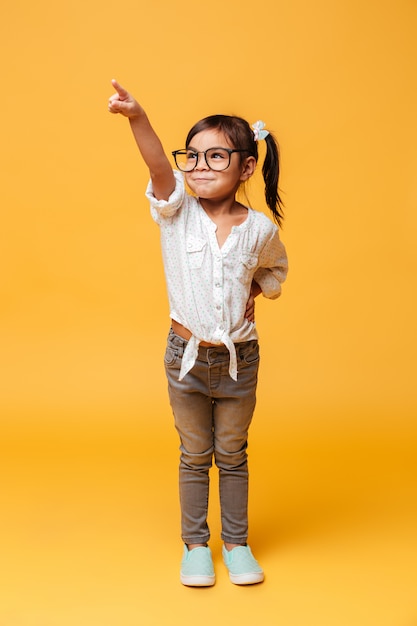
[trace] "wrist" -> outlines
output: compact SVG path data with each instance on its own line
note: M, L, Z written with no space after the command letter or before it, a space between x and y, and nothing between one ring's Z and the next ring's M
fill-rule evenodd
M145 111L142 109L137 109L135 108L129 115L128 117L130 122L132 122L132 123L146 120L147 118Z
M262 293L262 290L258 283L254 280L253 279L251 286L251 295L255 298Z

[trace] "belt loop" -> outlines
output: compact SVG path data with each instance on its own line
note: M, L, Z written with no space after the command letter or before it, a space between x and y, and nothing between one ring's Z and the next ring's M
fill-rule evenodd
M171 345L174 346L177 351L178 356L182 357L187 343L184 339L177 335L176 334L171 327L169 332Z
M187 346L187 344L188 342L182 338L178 336L176 336L176 342L178 349L178 356L182 357Z

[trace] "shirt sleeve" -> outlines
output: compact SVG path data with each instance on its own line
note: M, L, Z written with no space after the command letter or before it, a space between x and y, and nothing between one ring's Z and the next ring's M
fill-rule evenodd
M160 200L156 199L153 193L152 180L149 181L145 194L150 203L152 218L159 224L163 219L173 217L178 211L182 205L186 194L185 189L184 178L182 174L176 170L173 170L176 184L175 188L168 200Z
M286 278L288 270L288 263L287 256L284 244L280 241L278 228L276 228L262 250L259 259L259 266L254 275L255 282L260 286L263 296L270 299L277 299L281 294L281 286Z

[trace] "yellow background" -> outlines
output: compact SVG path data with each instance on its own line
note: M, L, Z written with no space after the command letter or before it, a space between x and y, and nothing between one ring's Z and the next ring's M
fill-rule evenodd
M2 52L1 141L1 218L0 409L1 415L0 626L173 626L184 623L282 626L413 626L417 625L416 576L416 320L417 96L417 5L413 0L221 1L207 3L127 2L16 0L3 9L0 23ZM283 235L290 259L290 275L279 302L257 301L257 316L262 353L258 408L251 434L251 545L266 571L265 585L251 588L232 587L221 563L215 472L210 517L218 584L205 590L183 588L177 579L181 552L177 495L177 442L168 405L162 360L169 319L156 225L151 221L144 191L148 175L136 151L127 122L106 112L114 76L141 100L168 150L182 147L189 127L203 116L218 112L240 114L251 122L263 118L280 140L283 167L281 184L287 213ZM264 209L260 177L248 189L253 205Z

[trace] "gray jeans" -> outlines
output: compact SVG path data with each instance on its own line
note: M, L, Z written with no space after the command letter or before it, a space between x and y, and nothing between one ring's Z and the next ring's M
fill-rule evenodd
M248 483L247 442L248 432L256 402L256 391L259 360L259 346L256 340L236 344L238 364L238 382L229 377L229 352L225 346L213 347L200 347L197 362L181 382L178 379L182 356L187 342L170 330L165 356L165 367L167 376L170 401L180 439L180 460L179 477L182 538L185 544L205 543L211 538L207 522L209 487L209 473L213 456L219 471L219 480L222 532L221 536L224 542L242 544L246 542L248 533Z

